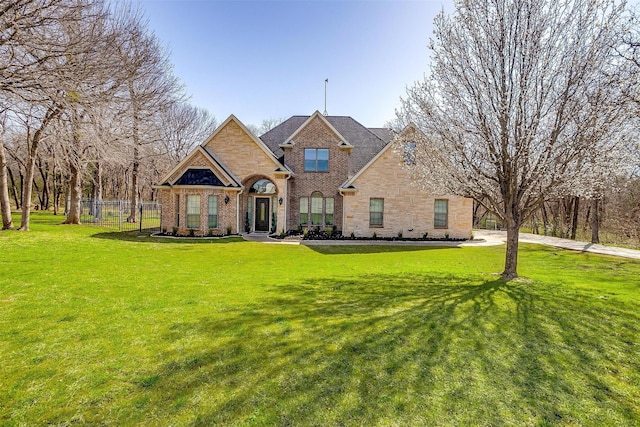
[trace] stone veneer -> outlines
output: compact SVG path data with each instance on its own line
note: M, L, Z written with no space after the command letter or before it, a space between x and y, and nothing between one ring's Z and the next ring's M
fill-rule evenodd
M455 196L438 196L429 193L414 183L408 171L403 168L401 157L392 148L388 147L353 183L357 190L353 193L344 193L344 221L343 234L348 236L352 233L357 237L371 237L374 232L381 237L393 237L402 232L403 237L416 238L422 237L426 231L429 237L439 238L448 236L452 238L469 238L472 230L472 199ZM384 198L384 212L383 227L369 227L369 206L370 198ZM448 199L448 228L436 228L434 226L434 205L436 199Z

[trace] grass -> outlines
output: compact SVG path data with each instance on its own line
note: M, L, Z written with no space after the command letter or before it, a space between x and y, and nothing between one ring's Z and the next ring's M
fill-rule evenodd
M567 425L640 425L640 262L535 246L521 244L520 279L505 284L495 273L501 271L505 248L315 247L258 244L229 239L201 242L154 239L144 235L116 233L95 227L57 225L59 218L35 213L31 232L0 232L0 425L84 424L111 425Z

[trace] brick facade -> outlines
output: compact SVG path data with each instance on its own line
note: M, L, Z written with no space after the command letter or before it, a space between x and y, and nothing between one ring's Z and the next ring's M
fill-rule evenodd
M347 180L349 167L349 150L340 147L341 140L320 118L316 117L303 129L297 134L293 141L293 147L285 149L285 163L295 172L289 183L289 214L288 229L297 229L300 225L299 213L300 209L300 197L310 197L313 192L317 191L321 192L324 198L334 197L334 223L338 230L342 230L342 197L337 189ZM329 172L304 172L304 148L324 148L329 149Z
M371 237L374 233L381 237L394 237L401 233L403 237L418 238L428 232L428 237L442 238L448 236L452 238L470 238L472 226L472 199L455 196L439 196L431 194L414 183L407 170L403 168L402 158L389 146L370 166L354 179L355 192L345 192L344 201L345 223L342 234L349 236L352 232L356 237ZM383 227L370 227L369 220L370 198L383 198L384 205ZM434 228L434 207L436 198L448 200L448 228Z
M323 204L327 197L334 200L333 225L345 235L368 237L374 234L383 237L392 237L402 233L403 237L421 237L426 233L431 237L469 238L472 225L472 200L451 196L438 197L415 185L402 164L402 158L382 140L351 118L340 117L331 122L317 112L305 120L303 115L290 118L296 126L278 128L284 129L277 141L271 140L269 146L251 134L244 125L231 115L204 144L193 152L157 186L159 202L163 205L161 224L163 231L186 235L191 234L186 221L186 196L192 194L200 195L200 226L192 233L198 235L236 233L255 230L256 198L269 198L269 231L280 232L299 229L300 225L300 197L311 197L314 192L322 192ZM210 168L223 182L224 186L200 185L173 185L190 168ZM327 149L329 153L328 172L306 172L304 168L304 153L306 148ZM371 227L369 223L370 198L384 198L383 227ZM448 203L448 223L446 228L434 228L434 207L436 199L446 199ZM218 227L212 230L208 228L208 195L218 195ZM275 185L275 194L251 193L251 187L260 179L266 179ZM357 164L355 170L378 153L367 166L350 178L350 166ZM270 154L283 150L286 167ZM363 160L361 151L355 152L360 148L370 151L369 157ZM376 147L372 152L369 138L373 138ZM340 188L348 179L350 188ZM348 134L356 146L345 139ZM306 227L316 227L307 223Z

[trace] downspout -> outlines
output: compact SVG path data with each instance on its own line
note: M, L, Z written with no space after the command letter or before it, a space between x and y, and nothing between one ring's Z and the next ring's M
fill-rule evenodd
M344 236L344 232L346 225L346 210L345 197L343 192L339 189L339 193L343 199L342 204L342 232L341 230L342 236Z
M239 207L240 195L243 194L244 188L242 187L240 191L237 193L236 198L236 208L237 226L236 230L239 235L242 234L240 231L241 230L240 225L240 214Z
M285 199L284 204L285 208L284 221L284 228L285 232L289 232L288 225L288 209L289 193L288 182L291 177L290 173L286 178L285 181Z

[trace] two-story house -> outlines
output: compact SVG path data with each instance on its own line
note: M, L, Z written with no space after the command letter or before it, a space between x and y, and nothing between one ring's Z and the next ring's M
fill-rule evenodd
M223 122L206 141L194 150L156 186L163 209L161 223L162 230L182 234L200 235L251 232L280 232L305 228L336 229L344 235L392 237L401 233L405 237L438 237L467 238L471 235L472 217L472 200L463 197L431 194L415 184L403 163L411 160L410 153L400 154L391 145L393 134L389 129L365 127L350 117L328 116L316 112L310 116L293 116L260 137L255 135L233 115Z

